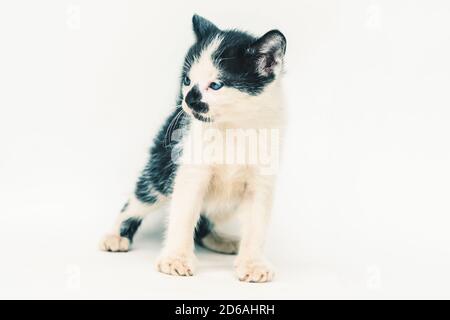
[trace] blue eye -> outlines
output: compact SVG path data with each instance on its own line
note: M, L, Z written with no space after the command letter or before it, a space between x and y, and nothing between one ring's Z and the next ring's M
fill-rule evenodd
M214 90L218 90L222 88L223 87L223 83L213 82L209 85L210 88Z
M186 86L189 86L191 83L191 81L189 77L187 76L185 76L183 80L183 84Z

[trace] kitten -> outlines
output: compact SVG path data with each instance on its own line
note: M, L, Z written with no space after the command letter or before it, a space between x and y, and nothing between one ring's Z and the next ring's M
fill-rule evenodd
M267 130L276 134L282 127L282 101L280 87L286 43L286 39L280 31L273 30L258 38L236 30L222 30L204 18L194 15L192 20L196 41L187 53L181 76L181 87L177 106L158 133L150 152L150 158L137 183L134 194L123 208L118 218L114 231L103 239L100 246L102 250L116 252L128 251L133 237L145 216L170 200L170 213L165 245L157 264L157 270L167 274L181 276L193 276L195 269L194 242L213 251L228 254L238 254L235 264L236 275L241 281L254 282L267 282L272 280L274 274L271 267L263 257L263 244L272 204L272 198L275 175L271 172L264 172L264 164L256 161L233 162L234 157L228 157L230 152L226 150L225 161L221 155L224 146L228 147L244 134L244 140ZM234 240L218 233L216 228L234 216L238 216L241 221L241 241ZM195 153L201 153L209 148L215 150L210 157L195 160ZM248 159L255 150L244 143L244 160ZM205 139L205 133L211 137Z

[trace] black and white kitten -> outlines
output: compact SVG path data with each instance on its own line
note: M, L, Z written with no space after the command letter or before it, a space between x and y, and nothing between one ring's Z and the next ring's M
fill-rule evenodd
M196 41L187 53L182 73L180 94L177 106L158 133L150 152L150 158L137 183L135 192L121 211L113 231L101 241L101 250L116 252L128 251L133 237L145 216L170 200L170 214L164 249L157 263L157 270L167 274L181 276L193 276L195 269L194 241L212 251L229 254L238 254L235 265L238 278L242 281L253 282L266 282L272 280L274 272L263 256L263 244L271 210L275 175L265 173L260 162L245 163L229 161L221 162L215 158L211 161L183 161L197 151L211 148L212 139L204 139L206 130L214 130L214 135L226 135L235 130L242 133L247 130L282 130L282 101L280 84L287 41L281 32L273 30L258 38L237 30L221 30L211 22L194 14L193 25ZM229 239L217 233L216 227L234 216L240 217L241 233L240 241Z

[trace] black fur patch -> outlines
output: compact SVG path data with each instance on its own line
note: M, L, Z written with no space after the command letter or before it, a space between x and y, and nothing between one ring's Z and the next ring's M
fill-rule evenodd
M185 100L187 105L194 111L198 113L207 113L209 109L208 104L205 103L201 101L202 97L202 95L198 87L198 85L193 86L186 96Z
M173 183L178 166L176 162L173 158L175 153L174 148L178 142L173 140L172 136L175 131L189 126L189 118L181 108L177 108L169 117L162 127L154 140L154 144L150 151L150 157L148 162L136 184L135 195L140 201L151 204L156 202L159 193L166 196L172 194Z
M193 29L198 41L200 41L211 33L214 32L218 32L219 30L213 23L206 19L198 15L194 14L193 18L192 19Z
M135 234L142 222L142 219L138 218L130 218L124 221L123 221L120 227L120 235L121 237L125 237L132 241Z
M201 215L196 227L194 237L195 242L200 245L201 245L202 241L202 239L208 235L212 230L213 229L213 225L211 221L207 218L205 216Z

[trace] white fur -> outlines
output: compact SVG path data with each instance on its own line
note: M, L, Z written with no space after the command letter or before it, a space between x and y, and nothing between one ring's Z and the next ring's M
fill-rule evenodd
M208 91L210 83L216 80L219 73L216 67L215 67L211 58L212 54L217 50L221 43L222 38L216 37L208 46L202 53L200 57L192 64L190 71L189 76L191 80L191 86L196 83L203 94ZM185 94L189 91L189 87L186 87L183 93Z
M158 263L158 270L167 274L188 276L193 274L195 269L194 245L192 235L201 211L205 212L217 223L239 214L242 224L242 237L238 256L235 265L238 278L243 281L254 282L267 282L273 278L272 268L265 260L263 254L264 239L270 216L273 195L274 175L262 175L258 164L219 164L203 163L195 164L189 163L180 165L176 176L171 206L165 247ZM208 114L214 121L208 124L194 119L187 140L193 138L196 131L212 128L222 131L239 128L265 129L281 129L283 120L282 113L282 101L280 89L280 80L276 80L265 88L264 92L257 96L252 96L234 89L225 87L215 92L208 88L209 83L216 80L218 73L211 60L211 55L222 39L217 38L193 65L190 72L191 86L198 83L204 100L210 107ZM209 142L201 142L199 148L206 148ZM183 101L183 109L190 114L189 109ZM186 153L192 152L188 145L184 145ZM187 94L189 87L184 87L182 93ZM209 242L215 240L210 237Z
M107 234L101 241L99 245L100 250L104 251L119 252L127 252L129 249L130 245L130 241L126 238L119 235L113 234Z

